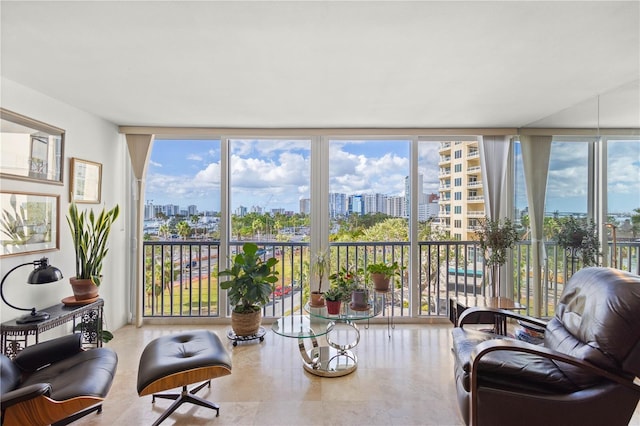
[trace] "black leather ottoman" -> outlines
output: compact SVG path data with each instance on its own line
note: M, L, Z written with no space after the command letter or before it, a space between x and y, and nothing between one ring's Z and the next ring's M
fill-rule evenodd
M217 335L209 331L203 330L196 330L158 338L150 342L145 348L141 356L138 373L137 388L139 396L153 394L152 403L158 398L162 398L175 400L173 404L162 414L154 424L158 425L182 404L187 402L216 410L216 416L219 416L219 406L194 394L206 386L210 386L210 380L219 377L231 374L232 365L230 356ZM156 394L160 391L182 387L181 393L167 394ZM199 382L203 382L189 392L186 386Z

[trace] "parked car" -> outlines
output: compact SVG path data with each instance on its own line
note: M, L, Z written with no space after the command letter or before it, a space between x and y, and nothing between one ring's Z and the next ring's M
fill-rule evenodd
M277 285L272 295L274 297L281 297L284 295L291 293L293 287L289 286L285 286L284 289L281 285Z

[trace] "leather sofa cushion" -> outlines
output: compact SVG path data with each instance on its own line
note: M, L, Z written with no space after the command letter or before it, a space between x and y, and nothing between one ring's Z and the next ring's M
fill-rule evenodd
M574 392L597 382L596 376L583 377L581 381L573 381L563 370L568 366L562 362L559 366L552 361L540 356L518 352L502 351L496 351L485 355L480 359L478 380L481 385L546 394L560 392L567 393ZM510 339L492 333L470 329L455 328L452 333L453 339L453 350L456 366L462 371L456 371L456 375L460 376L464 388L468 392L470 388L469 372L471 368L470 359L471 352L475 349L478 344L491 339Z
M636 346L640 336L640 277L614 269L590 267L581 269L572 276L565 288L557 307L555 316L549 323L546 330L544 346L594 364L605 369L618 371L623 370L633 376L640 376L640 349Z
M0 394L4 394L18 387L21 377L20 371L12 362L6 355L0 354Z
M140 359L137 385L138 393L142 392L145 388L155 381L174 374L205 367L223 367L231 371L231 358L217 335L207 330L193 330L177 334L159 337L149 343L144 349Z
M36 345L28 346L18 353L13 361L16 366L20 368L23 372L29 373L37 370L46 365L52 364L64 359L72 356L83 351L81 344L81 333L74 333L40 343Z
M109 348L97 348L81 352L76 355L51 365L28 376L20 386L26 386L38 383L49 383L51 387L51 398L58 401L80 396L94 396L102 398L106 397L113 381L117 365L117 354Z

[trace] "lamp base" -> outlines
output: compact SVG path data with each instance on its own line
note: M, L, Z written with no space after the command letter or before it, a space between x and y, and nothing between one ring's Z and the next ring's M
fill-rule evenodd
M24 324L43 321L48 319L50 318L50 314L46 312L33 312L35 313L28 314L23 316L16 320L17 325L18 324Z

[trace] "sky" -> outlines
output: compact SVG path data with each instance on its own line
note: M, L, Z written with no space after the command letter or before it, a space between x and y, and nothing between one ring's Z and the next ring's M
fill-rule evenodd
M230 141L231 167L231 208L259 206L268 211L277 208L298 212L300 198L309 198L310 166L310 143L306 140L263 140L238 139ZM220 211L220 141L192 140L169 141L156 139L153 146L146 185L146 201L155 204L176 204L183 208L196 204L199 211ZM409 142L396 140L376 141L334 140L330 144L330 191L350 194L379 193L389 195L403 195L405 178L409 173ZM553 142L547 189L546 212L586 212L587 182L587 143ZM608 196L610 212L629 212L640 206L640 142L610 142L608 170L609 174ZM421 142L418 151L419 172L424 176L423 192L438 193L438 142ZM517 179L516 205L521 209L526 207L526 194L521 174ZM516 167L516 174L521 173L521 168Z

